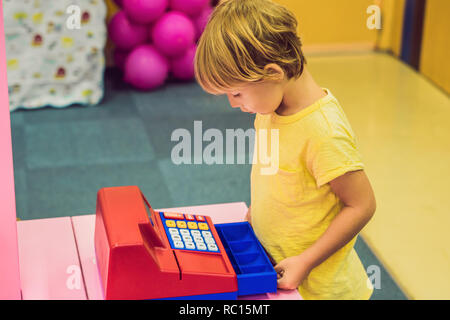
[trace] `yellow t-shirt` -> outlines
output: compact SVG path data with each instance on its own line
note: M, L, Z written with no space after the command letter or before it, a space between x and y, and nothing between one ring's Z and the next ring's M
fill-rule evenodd
M254 157L251 176L251 208L252 226L262 244L277 263L288 257L298 255L314 243L326 230L335 216L339 213L343 205L339 198L333 193L328 182L350 171L360 170L364 168L360 154L357 150L355 136L343 110L334 96L325 88L327 95L308 107L291 116L280 116L275 113L264 115L257 114L255 121L256 135ZM297 289L304 299L369 299L374 289L354 248L356 237L314 269ZM278 170L274 175L262 170L271 166L268 157L272 157L272 165L277 156L271 151L278 149ZM276 145L276 136L271 137L271 129L278 129L278 148Z

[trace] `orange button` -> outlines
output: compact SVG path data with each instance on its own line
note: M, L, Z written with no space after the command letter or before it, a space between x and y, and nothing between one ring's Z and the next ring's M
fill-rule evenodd
M200 230L208 230L209 228L207 223L198 223L198 226Z
M195 222L188 222L187 225L189 229L197 229L197 223Z
M177 227L180 228L187 228L186 222L184 221L177 221Z
M195 217L194 216L189 214L185 214L185 216L186 220L195 221Z
M197 221L199 221L204 222L205 220L206 219L202 216L198 215L196 217Z
M175 221L171 220L166 220L166 226L169 227L174 227L176 226Z
M166 212L168 213L164 213L164 217L167 219L171 219L184 220L184 218L183 214L177 213L170 213Z

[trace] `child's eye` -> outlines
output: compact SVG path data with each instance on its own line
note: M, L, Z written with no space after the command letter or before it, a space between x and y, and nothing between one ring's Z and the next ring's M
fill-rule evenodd
M236 94L233 94L233 97L239 97L240 95L240 93Z

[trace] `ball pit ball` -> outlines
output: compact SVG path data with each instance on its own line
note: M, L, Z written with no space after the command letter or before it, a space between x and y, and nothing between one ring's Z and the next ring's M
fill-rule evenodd
M184 14L180 12L172 11L164 14L156 23L153 28L152 34L152 38L155 46L160 52L169 57L174 57L182 54L193 44L194 44L196 33L195 27L192 21Z
M196 15L205 7L209 4L209 0L170 0L170 8L173 10L180 11L188 15Z
M166 10L169 4L168 0L123 0L123 8L129 18L133 21L137 23L143 24L147 24L159 18Z
M137 45L145 43L147 39L147 28L142 25L132 23L127 17L124 11L120 11L112 18L108 27L108 31L111 39L115 44L117 48L124 50L130 50L137 46Z
M123 71L123 80L140 90L151 90L163 85L171 72L175 79L186 81L192 80L195 76L194 67L194 61L197 48L196 42L201 36L214 9L210 0L113 0L120 9L111 20L108 26L109 37L115 45L113 57L116 66Z
M196 38L199 39L205 28L213 11L213 7L212 7L208 5L201 11L199 15L195 16L193 19L194 24L196 28Z
M194 78L194 60L197 47L196 45L193 45L182 55L171 60L171 71L175 78L182 80L190 80Z
M152 45L146 44L137 47L130 53L126 60L124 70L124 80L139 89L148 90L156 88L164 84L169 72L169 63L166 58L157 51Z

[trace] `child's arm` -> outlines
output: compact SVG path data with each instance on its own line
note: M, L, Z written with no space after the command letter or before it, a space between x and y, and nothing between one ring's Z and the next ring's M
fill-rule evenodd
M345 245L356 236L372 217L376 208L376 201L369 181L364 171L360 170L347 173L333 180L329 183L333 191L341 200L344 204L344 206L338 215L333 220L328 228L314 244L299 255L282 260L279 264L275 266L275 270L283 276L278 281L278 288L291 289L297 288L308 275L312 269L319 265L329 257Z
M251 226L251 206L249 206L248 210L245 217L245 220L249 222Z

